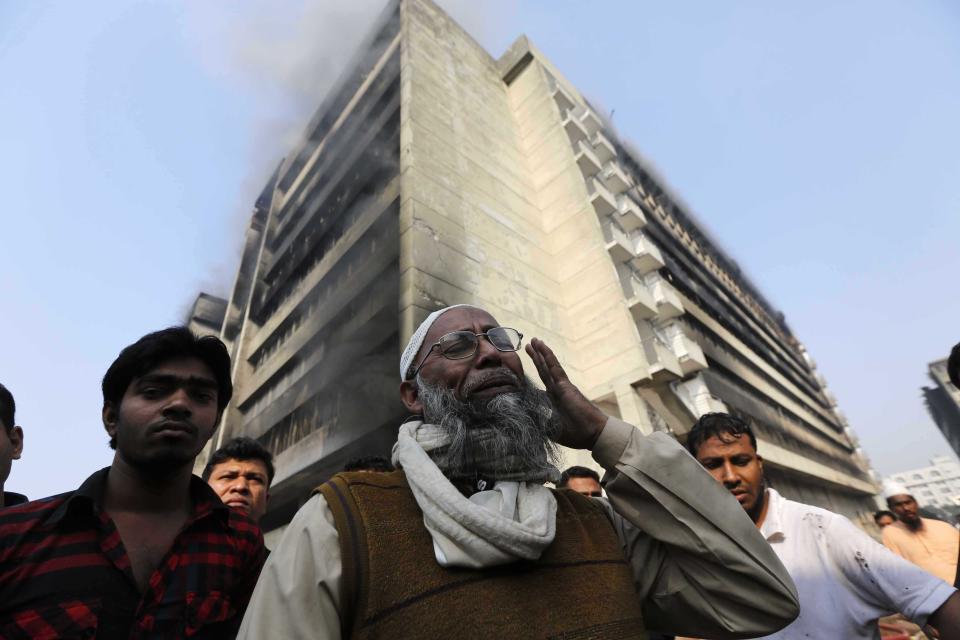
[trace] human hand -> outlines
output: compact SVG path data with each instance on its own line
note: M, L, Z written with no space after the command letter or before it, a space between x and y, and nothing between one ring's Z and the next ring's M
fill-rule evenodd
M556 440L558 444L577 449L592 449L607 422L607 415L586 398L570 380L552 350L541 339L533 338L526 348L526 352L532 360L551 400L555 411L557 411L563 425L563 430Z

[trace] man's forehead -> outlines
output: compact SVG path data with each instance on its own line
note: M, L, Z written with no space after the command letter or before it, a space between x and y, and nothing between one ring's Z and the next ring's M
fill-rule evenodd
M244 471L255 470L262 473L263 475L267 475L266 466L262 460L254 458L243 460L231 458L217 464L213 467L214 472L220 473L228 471Z
M424 345L428 347L444 335L453 331L464 330L473 330L476 325L485 328L500 326L497 320L487 311L473 307L459 307L446 312L437 319L431 327L425 338Z
M192 357L184 357L164 361L141 375L137 379L173 379L216 384L216 379L211 369L202 360Z
M715 435L711 436L702 442L698 449L698 457L724 455L733 455L739 453L755 453L749 438L746 434L736 434L725 432L719 435Z

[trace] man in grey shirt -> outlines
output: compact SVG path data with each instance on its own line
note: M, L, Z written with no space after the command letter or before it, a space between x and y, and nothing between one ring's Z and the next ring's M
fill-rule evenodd
M392 458L399 470L391 474L340 474L320 489L295 516L263 571L241 628L239 638L438 637L546 637L641 638L646 629L719 638L740 638L769 634L789 624L798 614L797 594L788 573L740 507L671 436L659 433L646 436L632 426L602 413L574 387L551 350L536 338L525 348L547 390L544 394L525 378L518 352L522 335L475 306L460 305L433 312L413 335L401 359L401 399L416 419L401 425ZM589 451L611 476L606 489L613 507L567 490L547 490L544 481L557 481L556 444ZM555 597L574 584L603 587L603 596L585 605Z

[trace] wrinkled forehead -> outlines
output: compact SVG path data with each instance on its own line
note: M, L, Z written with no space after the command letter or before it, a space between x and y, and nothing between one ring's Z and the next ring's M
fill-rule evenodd
M256 471L267 477L267 468L264 462L258 458L250 458L246 459L230 458L214 466L213 473L231 471L243 472Z
M908 494L900 494L889 497L888 500L889 504L893 506L898 506L914 502L914 498Z
M466 330L476 333L482 332L499 325L496 319L487 311L474 307L460 307L447 311L436 320L426 335L420 350L420 355L443 336L453 331Z

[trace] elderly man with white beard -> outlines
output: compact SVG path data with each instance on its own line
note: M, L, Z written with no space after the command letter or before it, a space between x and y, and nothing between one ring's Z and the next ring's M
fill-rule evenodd
M294 517L264 568L241 627L240 638L642 638L648 630L716 638L743 638L770 634L792 622L799 610L796 589L782 564L731 495L722 489L672 437L659 433L646 436L628 424L604 414L575 388L548 346L535 338L526 348L547 391L543 392L525 378L518 353L523 335L501 325L485 310L460 304L432 313L412 336L401 360L401 400L414 417L401 425L393 452L394 473L341 473L322 485ZM543 486L557 480L558 445L588 450L608 472L608 502Z

